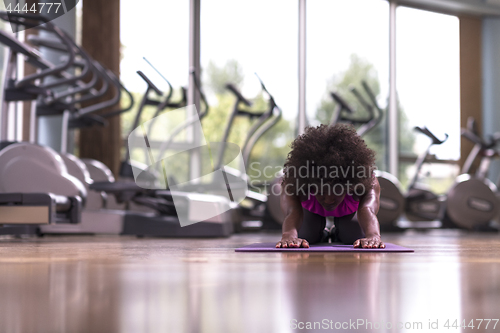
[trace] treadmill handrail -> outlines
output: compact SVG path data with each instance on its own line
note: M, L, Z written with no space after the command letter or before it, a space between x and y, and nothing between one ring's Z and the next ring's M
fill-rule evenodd
M56 34L56 35L68 48L68 55L69 53L68 61L61 65L55 66L49 69L43 70L40 72L25 76L22 80L17 81L16 87L21 87L33 82L34 81L51 75L58 74L72 66L72 64L75 58L75 54L74 50L71 46L71 39L59 28L53 24L46 18L40 15L34 14L8 13L3 10L0 14L0 19L16 24L25 26L29 28L34 27L38 29L48 31ZM30 20L39 21L36 24L27 22L26 20ZM43 26L39 26L39 22L44 22Z
M81 80L85 78L89 72L95 75L95 71L92 58L80 47L63 31L71 42L71 47L70 48L63 43L58 42L49 38L45 38L31 34L28 38L28 41L36 46L49 48L56 51L68 53L72 47L75 51L75 55L77 54L82 58L79 60L74 57L71 66L76 67L81 67L82 69L78 75L69 75L61 80L57 80L40 85L46 88L51 88L63 85L75 84L78 85L78 89L73 92L73 91L57 94L59 97L55 99L61 99L67 96L87 91L95 84L85 83L82 84ZM51 102L51 100L47 100L47 104Z
M123 108L118 109L116 110L110 111L100 115L101 117L108 118L127 112L133 108L134 104L134 98L132 94L122 83L118 78L112 71L108 70L108 74L115 83L119 85L120 89L124 90L127 95L128 95L129 99L129 105Z
M61 80L55 80L45 83L39 85L40 88L53 88L62 85L66 85L75 84L79 87L74 94L88 90L89 84L82 81L92 69L92 60L83 49L79 47L65 31L52 24L46 24L42 26L33 23L29 24L25 19L45 22L47 19L41 15L27 14L19 14L13 15L10 12L7 16L8 21L15 24L23 25L27 27L32 27L36 29L48 31L56 35L61 42L55 40L39 37L35 39L34 35L31 39L33 43L59 51L68 53L66 64L69 63L68 68L72 66L81 66L82 69L79 75L72 75L63 71L58 73L53 73L49 75L62 78ZM16 83L16 87L23 87L22 82L26 80L32 81L33 79L28 76ZM56 98L48 98L44 101L47 104L55 102ZM83 60L82 64L77 63L76 54L80 55ZM38 75L46 76L42 70ZM52 64L53 69L58 67ZM59 97L56 99L61 99L64 97ZM5 19L5 16L0 18Z
M42 70L54 67L54 65L45 59L41 57L40 53L36 50L14 38L12 38L0 30L0 42L10 48L15 52L21 53L27 57L27 62L38 68ZM68 79L74 77L66 72L63 71L59 73L50 74L56 77ZM85 82L77 81L74 83L80 86L85 84Z
M105 80L109 85L114 87L115 92L114 97L108 100L86 107L80 109L77 113L78 116L84 115L88 113L92 113L115 105L120 101L121 95L121 87L115 82L110 78L106 70L100 63L96 62L95 65L102 74Z

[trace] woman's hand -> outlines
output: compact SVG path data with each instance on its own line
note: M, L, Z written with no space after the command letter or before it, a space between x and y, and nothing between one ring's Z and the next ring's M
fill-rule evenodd
M385 244L381 241L381 237L379 236L371 236L373 237L368 237L356 240L353 244L354 248L385 248Z
M276 244L276 248L299 248L297 247L309 248L309 243L305 240L298 238L298 231L301 226L303 218L303 209L299 197L292 194L288 194L286 190L282 189L280 196L280 206L285 216L282 227L282 239Z
M305 248L309 248L309 244L305 239L301 239L296 237L291 237L283 235L282 239L276 244L276 248L297 248L301 247Z
M376 216L379 210L380 202L380 186L376 177L372 176L372 188L361 198L358 209L357 215L359 223L362 229L367 237L356 240L353 244L354 248L385 248L385 244L381 240L379 222L377 216Z

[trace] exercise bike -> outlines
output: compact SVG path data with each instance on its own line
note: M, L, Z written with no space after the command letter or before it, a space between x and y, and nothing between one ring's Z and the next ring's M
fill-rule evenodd
M405 199L405 214L407 219L412 222L427 221L433 221L440 220L444 213L444 204L445 196L440 196L435 194L426 188L418 184L419 173L429 154L431 147L435 145L441 145L447 140L448 136L446 133L443 140L438 139L428 128L415 127L415 130L425 135L431 139L431 142L424 153L419 156L415 164L416 168L415 174L410 182Z
M475 128L475 123L473 118L468 118L467 128L463 129L461 135L474 143L474 147L469 154L459 175L448 193L446 203L446 214L442 221L445 226L463 228L473 230L485 230L489 231L497 229L489 228L488 223L494 219L498 214L500 204L497 198L498 189L487 177L490 164L492 159L499 156L495 148L500 140L500 133L495 134L485 141L479 137ZM475 174L470 173L473 164L479 155L481 155L481 162Z

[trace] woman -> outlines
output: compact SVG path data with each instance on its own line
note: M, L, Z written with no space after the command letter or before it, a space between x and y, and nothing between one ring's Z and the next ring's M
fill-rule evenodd
M307 127L304 134L293 140L285 165L280 197L281 208L285 216L282 229L282 239L276 244L276 248L299 247L308 248L310 244L328 241L329 236L335 242L339 241L345 244L352 244L356 247L369 248L385 248L385 244L381 241L379 224L376 215L379 208L380 187L373 173L374 169L375 154L352 127L344 125L327 126ZM327 216L334 216L334 227L330 230L325 229ZM357 219L352 219L357 212Z

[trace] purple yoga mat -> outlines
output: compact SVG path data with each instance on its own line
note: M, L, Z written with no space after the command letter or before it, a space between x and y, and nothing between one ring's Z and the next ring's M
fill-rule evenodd
M310 248L275 248L276 243L256 243L242 247L235 250L237 252L414 252L414 250L390 243L385 243L386 248L382 249L366 248L368 249L358 248L354 248L353 245L329 244L311 245Z

